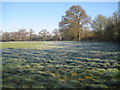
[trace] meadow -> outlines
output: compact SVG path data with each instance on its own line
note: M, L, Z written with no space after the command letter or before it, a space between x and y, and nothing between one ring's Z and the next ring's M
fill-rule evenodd
M117 43L107 43L87 42L80 42L74 41L68 42L56 41L53 41L49 42L3 42L2 45L2 74L3 88L88 88L86 89L93 88L118 88L120 84L120 78L119 80L120 74L119 70L120 64L120 55L119 57L120 51L119 44Z

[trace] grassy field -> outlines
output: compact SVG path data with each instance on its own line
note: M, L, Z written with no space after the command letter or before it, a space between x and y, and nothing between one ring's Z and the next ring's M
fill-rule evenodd
M2 46L3 50L5 48L17 48L21 49L19 48L24 49L35 49L46 48L45 45L50 44L52 43L44 42L2 42Z
M6 42L2 43L2 65L3 71L2 69L3 77L2 75L3 83L3 88L118 88L120 84L120 81L119 76L120 76L118 67L119 68L120 67L119 62L120 58L119 56L120 52L119 45L115 43L103 43L83 42Z

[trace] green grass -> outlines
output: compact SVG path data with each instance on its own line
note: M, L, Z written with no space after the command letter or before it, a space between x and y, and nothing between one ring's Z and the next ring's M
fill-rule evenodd
M120 83L120 78L119 80L120 75L118 67L120 67L118 60L120 60L120 56L119 58L118 55L120 52L118 49L118 45L113 43L114 44L108 43L110 44L104 43L80 42L59 42L55 41L57 42L3 42L2 57L2 84L3 88L55 88L84 88L88 89L97 88L116 88L118 87Z
M3 50L5 48L14 48L27 49L31 49L29 48L34 49L47 48L49 46L43 46L46 45L51 44L48 42L2 42L2 46Z

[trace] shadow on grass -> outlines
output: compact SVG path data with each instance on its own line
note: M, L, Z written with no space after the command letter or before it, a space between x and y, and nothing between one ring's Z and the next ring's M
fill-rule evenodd
M61 88L70 88L74 87L93 88L98 88L117 87L115 83L119 83L117 76L119 64L118 59L119 61L120 57L118 57L119 52L120 54L119 48L117 44L99 43L84 42L80 43L76 42L56 42L56 43L52 45L56 47L54 47L49 49L12 49L14 48L3 49L2 55L3 59L3 87L8 88L8 87L19 88L31 88L29 87L36 88L45 88L43 87L50 88L54 87Z

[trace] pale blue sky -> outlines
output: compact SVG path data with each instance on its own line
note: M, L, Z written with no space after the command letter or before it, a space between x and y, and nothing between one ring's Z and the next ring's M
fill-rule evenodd
M3 2L2 5L2 17L3 31L10 31L8 32L16 31L21 28L23 28L27 29L27 31L32 28L37 34L41 29L46 29L51 32L56 28L58 28L58 25L61 20L61 16L65 15L65 11L69 9L72 5L79 5L85 10L88 15L92 17L92 19L99 14L100 14L104 15L108 17L108 16L112 16L112 14L118 10L118 3L116 2Z

